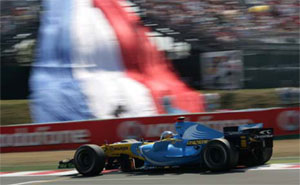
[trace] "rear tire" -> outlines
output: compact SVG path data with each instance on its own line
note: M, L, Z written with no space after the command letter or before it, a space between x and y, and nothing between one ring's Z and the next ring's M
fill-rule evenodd
M236 151L231 147L229 142L225 139L216 139L218 140L213 140L209 142L208 143L205 147L203 153L203 160L206 167L211 171L223 171L228 170L235 166L237 166L236 165L238 161L238 152Z
M96 145L83 145L78 148L75 153L74 158L74 162L76 170L81 174L85 176L92 176L99 175L99 174L103 169L105 165L105 156L104 152L101 147L100 147Z
M250 155L248 160L246 160L246 166L250 167L255 166L263 165L264 164L268 161L269 161L272 156L273 150L271 147L270 148L266 148L254 150L251 155Z
M262 165L266 163L268 161L269 161L272 156L273 150L272 148L264 148L261 152L259 159L257 162L258 165Z

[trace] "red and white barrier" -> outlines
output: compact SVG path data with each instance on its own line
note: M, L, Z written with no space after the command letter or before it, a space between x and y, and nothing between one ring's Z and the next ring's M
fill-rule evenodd
M75 149L85 143L91 143L100 145L106 142L110 143L119 141L128 138L134 138L138 139L143 138L146 140L156 140L164 130L174 130L174 122L179 115L161 115L163 116L131 118L100 120L79 121L55 123L33 124L29 124L6 126L2 126L0 132L0 140L1 152L15 152L38 151L56 150ZM264 127L272 127L276 136L291 135L299 134L299 120L300 114L299 107L293 108L281 108L259 109L236 111L205 113L189 114L185 114L186 120L199 122L215 129L222 130L224 126L231 126L252 123L264 123Z

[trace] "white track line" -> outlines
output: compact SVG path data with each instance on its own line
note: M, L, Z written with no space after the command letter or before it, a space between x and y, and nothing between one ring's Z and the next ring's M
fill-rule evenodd
M42 172L40 171L26 171L22 172L15 172L4 174L0 174L0 177L8 177L23 176L28 176L28 174L33 173Z
M299 165L297 164L269 164L271 165L266 165L250 168L246 170L252 170L250 171L255 170L285 170L292 169L296 170L294 169L300 169L298 168L288 168L295 165Z
M72 171L57 172L59 173L48 174L48 176L59 176L74 175L79 173L75 170L70 170Z
M37 181L30 181L18 183L12 184L8 184L11 185L20 185L31 184L40 183L49 182L46 180L39 180Z
M152 180L173 180L177 178L178 177L151 177L147 178L149 177L143 178L131 178L125 177L127 178L122 178L118 179L114 178L105 179L107 178L99 179L88 179L89 182L93 182L94 180L94 182L107 181L135 181ZM86 182L86 179L68 179L68 182L73 182L71 181L78 182Z

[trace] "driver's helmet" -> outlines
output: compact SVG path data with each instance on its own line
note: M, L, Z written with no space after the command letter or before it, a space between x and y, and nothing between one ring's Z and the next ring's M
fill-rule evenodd
M174 133L170 131L164 131L161 135L160 140L171 138L175 137L174 136Z

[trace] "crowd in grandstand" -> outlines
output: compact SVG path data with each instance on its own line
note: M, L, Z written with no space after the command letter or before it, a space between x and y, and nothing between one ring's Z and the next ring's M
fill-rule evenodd
M299 27L299 0L266 0L261 4L250 6L247 5L238 0L167 0L144 0L140 5L145 9L147 17L161 21L168 27L181 30L204 37L211 36L223 41L234 41L239 38L253 36L258 33L281 32L289 32L298 31Z

